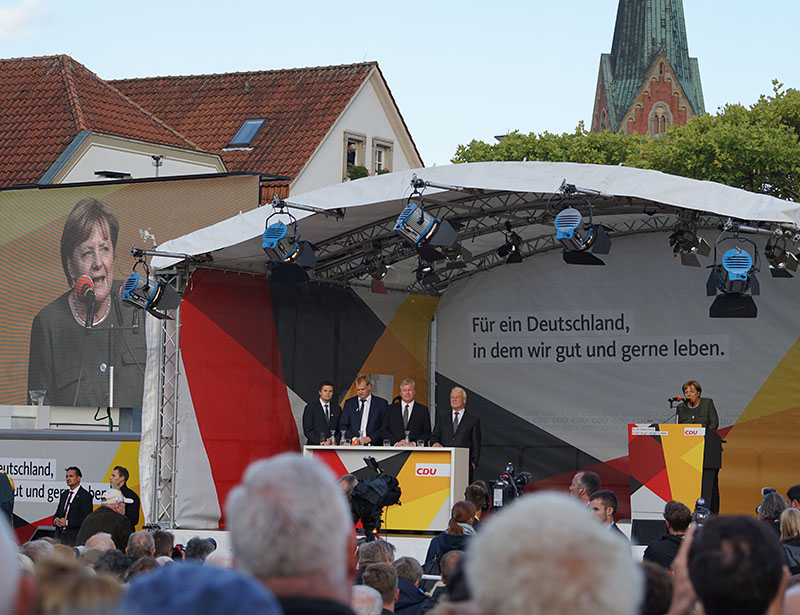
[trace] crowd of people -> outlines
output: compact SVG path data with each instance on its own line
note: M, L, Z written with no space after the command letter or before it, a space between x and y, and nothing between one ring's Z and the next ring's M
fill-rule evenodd
M465 501L455 503L447 530L432 539L425 562L397 554L391 543L381 539L358 543L345 486L318 460L289 453L252 463L226 500L225 512L232 550L217 549L213 540L197 536L180 547L170 532L162 530L130 532L122 546L111 532L94 532L76 547L54 539L32 540L18 547L5 520L0 520L0 614L86 614L144 615L181 612L203 614L234 612L297 615L378 615L388 613L411 615L502 615L588 613L675 615L749 613L800 614L800 585L796 585L800 531L800 485L790 488L786 497L767 489L757 518L742 516L711 516L698 528L685 504L670 501L664 509L665 535L648 545L642 562L637 561L624 534L613 524L617 498L590 472L579 472L567 493L539 492L521 497L487 517L488 491L484 484L469 485ZM109 489L103 498L114 501L87 515L86 520L104 508L124 519L128 499L119 489Z

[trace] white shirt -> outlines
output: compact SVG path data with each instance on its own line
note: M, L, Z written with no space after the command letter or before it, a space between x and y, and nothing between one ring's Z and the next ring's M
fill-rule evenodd
M460 423L463 418L463 414L466 408L462 408L460 411L452 410L452 421L455 421L457 416L458 418L458 424L460 428Z
M332 406L331 402L326 402L321 399L321 398L319 399L324 415L325 413L325 408L326 404L328 406L327 417L329 419L332 412Z
M370 408L371 402L371 393L364 401L364 410L362 414L361 420L360 429L359 433L364 436L367 435L366 431L367 427ZM357 397L356 399L358 407L360 411L362 400Z

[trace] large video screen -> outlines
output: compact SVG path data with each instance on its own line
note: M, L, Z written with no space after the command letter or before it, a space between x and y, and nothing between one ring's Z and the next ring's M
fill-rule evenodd
M158 181L107 182L89 185L38 187L0 191L0 224L2 245L0 303L3 307L0 329L0 405L34 404L42 397L44 405L104 407L141 407L146 355L145 312L120 300L120 288L135 266L130 247L149 248L258 206L259 177L247 175L163 179Z

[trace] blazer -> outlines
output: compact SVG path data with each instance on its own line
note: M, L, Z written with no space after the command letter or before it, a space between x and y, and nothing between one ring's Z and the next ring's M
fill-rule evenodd
M400 401L389 405L384 415L384 419L381 431L382 439L390 441L392 445L405 439L405 432L403 421L403 409L404 403ZM419 440L429 441L431 437L431 428L430 415L428 407L415 401L408 422L409 437L412 442Z
M359 435L361 420L361 415L359 398L355 396L346 400L343 407L340 423L340 430L345 430L345 437L351 439ZM388 401L382 398L372 395L370 406L367 428L367 436L371 438L373 445L379 444L381 439L381 430L384 415L388 407Z
M338 432L342 413L341 407L333 401L329 402L330 418L330 422L326 419L324 410L319 399L306 405L304 410L302 419L303 431L309 445L320 445L320 434L325 433L327 438L330 434L330 431ZM335 433L337 443L339 439L338 433Z
M69 513L66 520L67 524L66 527L55 527L55 538L65 544L71 546L75 546L76 541L79 530L84 520L93 511L93 502L91 494L83 487L79 486L75 496L69 507ZM61 492L58 505L53 518L59 518L63 517L67 499L70 492L69 488Z
M431 443L438 443L446 447L457 447L470 448L470 461L476 468L480 459L481 439L480 419L465 409L460 421L457 432L453 434L452 409L438 413L431 438Z

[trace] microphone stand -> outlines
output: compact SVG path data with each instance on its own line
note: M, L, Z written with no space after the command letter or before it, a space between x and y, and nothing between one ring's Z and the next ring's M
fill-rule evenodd
M669 406L671 413L667 418L659 423L665 423L675 417L675 423L678 424L678 414L677 409L674 408L674 400L669 400Z

